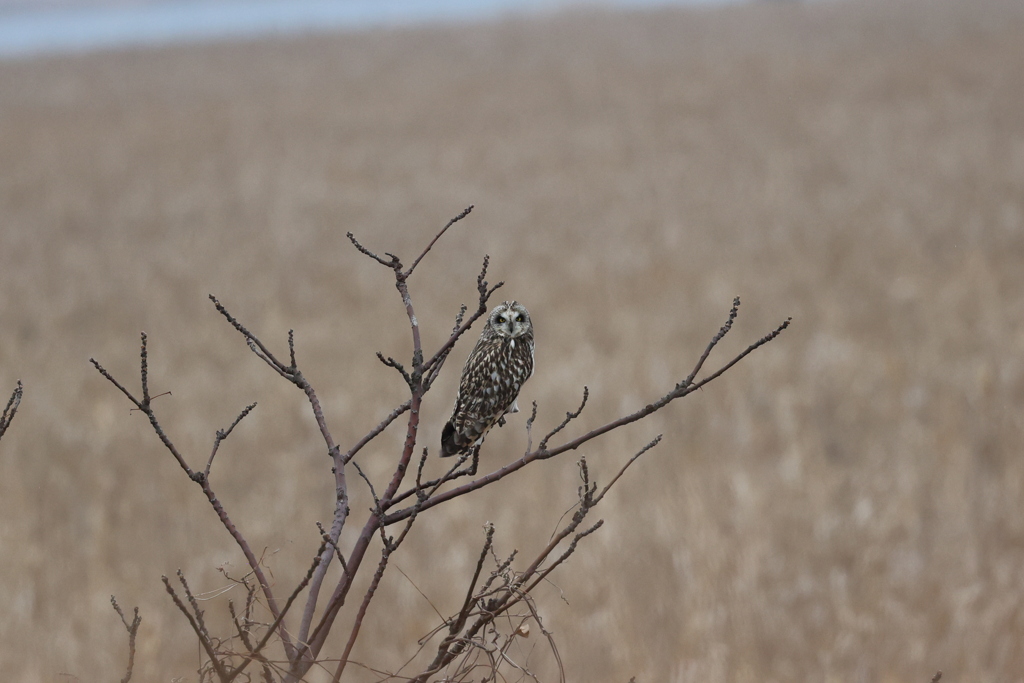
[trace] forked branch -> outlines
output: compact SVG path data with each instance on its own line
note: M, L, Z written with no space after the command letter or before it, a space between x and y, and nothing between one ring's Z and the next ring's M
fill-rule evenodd
M136 640L139 628L142 620L139 611L138 606L134 608L133 620L129 623L115 598L112 594L111 599L111 603L114 609L119 616L129 635L129 654L127 668L125 676L121 678L121 683L129 683L132 677L136 650Z
M234 523L212 489L208 475L210 465L219 445L252 407L245 409L226 432L222 430L217 433L214 449L203 472L194 472L164 430L153 409L149 391L148 362L148 339L144 331L141 335L140 370L143 398L138 398L92 357L90 361L101 375L117 387L149 420L151 426L160 440L189 478L199 484L221 522L240 548L256 578L266 599L268 607L275 618L280 614L270 583L267 579L258 559L245 538ZM292 639L285 629L281 628L279 633L287 653L293 653Z
M591 511L618 480L627 467L660 442L660 435L649 443L628 460L604 489L597 493L597 484L591 481L588 465L584 457L579 462L581 481L577 508L570 521L556 533L524 571L510 572L512 557L500 564L480 591L475 591L483 562L492 545L494 527L488 524L486 539L465 599L457 615L447 622L448 633L438 645L434 658L422 673L413 679L413 683L423 683L460 657L471 656L473 648L486 650L485 633L494 622L520 603L527 603L535 620L542 629L539 616L532 604L532 591L575 552L580 541L602 527L602 519L585 528L580 527ZM497 667L504 658L491 660L492 675L496 674ZM496 577L502 577L502 583L496 588L490 587ZM554 552L570 537L569 541L558 555L553 557ZM552 641L553 651L561 671L560 658ZM460 666L459 671L465 671L468 667Z

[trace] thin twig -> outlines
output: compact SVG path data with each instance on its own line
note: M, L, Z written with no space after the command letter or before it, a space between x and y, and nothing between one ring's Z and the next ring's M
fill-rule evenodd
M335 683L339 682L348 662L370 602L375 594L388 563L392 550L390 544L385 544L382 552L380 561L353 622L353 626L332 680Z
M316 522L316 525L321 534L321 538L329 547L333 548L333 553L338 559L342 567L344 573L348 574L348 570L346 561L340 549L331 539L329 534L324 529L320 522Z
M740 297L735 297L727 320L717 334L713 337L691 372L683 383L686 385L690 384L699 372L712 350L717 344L731 329L735 320L738 315L738 309L740 305Z
M204 611L200 609L198 602L192 592L181 569L178 569L176 573L179 580L182 585L189 603L192 609L199 628L201 637L212 643L212 639L210 637L204 621Z
M89 358L90 363L94 365L98 372L109 381L127 397L132 403L136 405L137 409L142 410L142 405L127 389L93 358Z
M542 571L537 572L536 576L531 584L522 591L528 594L575 551L579 541L598 530L603 524L604 520L598 520L595 524L583 531L576 534L565 551L552 563ZM516 603L509 603L510 606Z
M462 629L465 624L474 601L473 598L475 589L485 560L492 547L495 528L493 524L487 523L485 527L486 531L485 543L482 548L474 574L469 584L463 606L457 618L453 620L449 628L451 636L456 635Z
M343 463L347 463L367 444L382 433L391 423L409 409L411 405L411 399L396 408L373 429L369 432L361 439L348 451L341 458Z
M227 679L227 672L224 668L223 664L219 661L217 654L213 646L205 632L205 628L200 625L186 606L180 599L174 590L166 574L162 579L166 589L172 600L181 612L184 614L210 660L211 664L221 681L226 683Z
M489 264L489 256L485 254L481 271L477 277L478 305L477 309L468 320L459 325L449 338L431 358L423 364L424 372L428 372L437 364L441 364L460 337L471 328L475 321L488 312L488 301L495 291L504 285L503 280L491 287L485 278ZM431 375L437 374L431 371Z
M208 478L211 470L213 460L217 452L222 441L226 439L238 424L243 419L258 405L254 402L243 409L229 427L225 430L218 430L215 437L215 441L206 466L204 470L204 477Z
M116 611L129 634L129 654L126 675L121 679L121 683L129 683L133 674L134 660L136 652L136 641L138 630L142 622L138 607L134 607L134 615L130 625L115 598L112 594L111 599L111 603L115 611Z
M532 451L532 428L537 416L538 409L538 405L536 401L532 401L532 411L530 416L527 420L525 425L527 436L527 441L526 454Z
M23 394L23 386L21 380L18 380L15 390L12 393L0 417L0 439L5 434L19 407Z
M386 366L396 369L402 376L406 383L411 389L413 386L413 380L409 373L405 369L402 364L396 361L391 357L385 358L382 353L378 351L376 354L377 358Z
M369 250L357 241L352 232L348 232L346 235L358 251L375 260L379 263L390 268L395 268L395 264L398 263L397 257L392 254L385 254L391 257L391 260L386 260Z
M380 500L371 481L354 459L351 463L355 468L357 472L367 485L371 494L376 509L380 509Z
M321 564L321 556L325 549L326 544L322 543L308 571L286 601L284 606L257 645L246 660L228 674L228 681L233 680L246 668L251 661L258 658L259 654L282 623L285 616L288 612L296 599L309 583L313 576L316 569Z
M574 419L578 418L581 414L586 405L589 395L588 387L584 386L584 390L582 400L579 407L575 412L566 412L566 418L543 438L540 443L537 450L540 452L545 452L549 439L561 431Z
M559 682L565 683L565 672L562 660L552 633L545 628L531 596L527 595L524 603L530 611L534 620L547 640L555 658L559 674Z
M248 589L246 603L245 614L243 618L245 625L239 619L236 614L233 601L228 601L228 607L232 620L240 639L247 650L248 655L260 662L263 670L263 679L268 683L273 683L273 677L271 669L271 663L266 660L263 656L258 654L254 655L254 646L251 641L249 628L251 623L249 617L251 609L251 603L254 596L255 587L251 585Z
M602 500L605 495L625 472L627 468L631 465L644 454L659 444L662 439L663 435L660 434L651 441L629 459L620 469L617 473L598 495L594 497L594 503L595 505Z
M476 448L471 451L463 452L442 476L424 483L420 483L419 476L422 471L422 467L425 463L425 452L418 472L417 485L393 496L382 509L386 511L403 500L414 495L420 500L427 500L444 484L472 472L472 467L462 470L458 470L472 455L478 453L480 449Z
M467 216L473 210L474 206L470 204L466 209L450 220L431 241L419 256L415 259L410 267L404 274L406 279L410 276L418 264L423 259L433 246L450 227Z
M248 330L236 319L232 316L213 294L209 294L208 297L214 304L218 312L241 334L246 338L247 343L251 348L255 346L254 350L257 354L262 356L267 363L283 374L289 369L294 369L294 366L286 366L275 358L272 352L254 335ZM292 359L294 356L292 335L290 332L289 337L289 342L292 352Z

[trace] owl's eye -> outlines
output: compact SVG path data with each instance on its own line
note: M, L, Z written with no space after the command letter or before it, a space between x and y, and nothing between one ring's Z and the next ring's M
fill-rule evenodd
M516 320L518 322L523 322L524 319L522 315L517 315Z
M499 316L496 321L500 324L502 324L506 322L506 320L503 316Z

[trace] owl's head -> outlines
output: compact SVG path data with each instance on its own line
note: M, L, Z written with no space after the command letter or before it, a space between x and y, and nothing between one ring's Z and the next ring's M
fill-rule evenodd
M521 304L515 301L506 301L492 310L489 317L488 326L492 332L501 337L514 339L526 334L532 334L533 330L529 314L526 308Z

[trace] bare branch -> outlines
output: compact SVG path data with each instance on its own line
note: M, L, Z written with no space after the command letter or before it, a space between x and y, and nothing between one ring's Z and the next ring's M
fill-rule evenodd
M402 376L408 386L412 389L414 385L413 379L401 364L390 357L385 358L379 350L376 354L377 358L386 366L396 369Z
M182 585L189 603L192 609L197 624L202 636L212 644L204 619L204 611L200 609L198 602L191 591L188 585L185 576L179 568L176 573L179 580Z
M125 394L136 407L147 416L158 437L189 477L195 481L196 476L186 462L182 455L170 440L159 423L151 407L148 386L148 363L147 336L144 331L141 335L140 372L142 380L143 396L141 400L135 397L94 359L89 359L99 372Z
M284 366L262 342L242 325L238 320L233 317L214 295L210 294L209 298L214 304L216 308L235 329L246 338L247 343L254 352L281 374L288 377L289 371L294 371L294 366ZM289 344L292 357L294 360L293 334L289 332Z
M23 387L22 382L18 380L16 387L9 399L0 418L0 438L2 438L8 428L16 413L20 404L23 394Z
M254 659L260 659L258 656L274 634L281 626L284 618L299 595L309 583L321 562L321 558L327 543L322 543L309 569L303 578L290 595L279 613L262 638L246 660L228 674L226 680L230 681L237 677Z
M491 574L479 593L479 595L484 595L488 594L494 581L500 576L504 576L508 571L518 554L518 550L514 549L503 561L499 562L495 554L496 569Z
M294 330L289 328L288 335L288 344L289 348L290 368L297 368L294 339Z
M495 528L493 524L487 523L485 527L486 531L485 543L482 548L474 574L467 589L466 597L464 601L463 606L457 618L450 624L449 629L450 636L455 636L464 626L469 615L469 612L474 602L473 598L475 589L485 560L493 545L493 539Z
M134 615L131 623L128 622L122 610L118 604L115 597L111 595L111 603L115 611L116 611L129 634L129 655L126 674L121 680L121 683L129 683L133 673L137 633L142 621L138 607L134 607Z
M357 612L350 635L333 678L333 683L338 683L348 663L353 648L359 633L369 605L378 587L384 572L388 564L392 548L389 544L385 543L378 566Z
M696 376L713 349L722 338L730 331L735 320L738 315L738 309L740 305L740 297L735 297L727 321L712 339L689 375L683 383L689 385Z
M333 548L334 554L338 559L344 572L348 575L348 570L346 561L340 549L331 539L328 533L324 529L321 523L317 522L316 524L323 540L329 547Z
M161 578L168 593L176 606L184 614L210 660L212 666L222 682L227 683L227 673L219 659L211 641L206 633L206 629L199 623L175 592L166 574ZM184 584L183 577L179 569L178 574Z
M469 205L466 209L450 220L431 241L420 255L414 261L404 275L406 279L410 276L417 265L426 255L443 234L453 225L467 216L473 209L474 205Z
M475 459L479 452L478 447L469 452L463 453L449 468L442 476L424 483L420 482L420 475L425 464L426 448L418 470L417 485L393 496L383 508L385 511L403 500L414 495L420 500L429 499L443 484L471 473L475 471L475 461L470 467L463 470L458 469L473 455Z
M550 565L542 571L536 574L536 578L533 581L527 588L523 589L524 593L528 594L556 568L570 556L575 552L578 542L596 531L604 524L603 520L600 520L589 528L576 534L567 549ZM509 603L510 606L515 603Z
M564 429L568 425L570 421L579 417L586 405L589 395L588 387L584 386L583 398L579 407L575 412L567 412L566 417L562 422L545 436L541 441L538 447L538 452L545 452L549 439Z
M141 333L142 345L140 366L143 379L144 399L140 400L135 397L94 359L90 360L100 373L124 393L137 408L145 414L158 437L190 479L198 483L224 526L242 551L260 585L272 614L276 617L279 613L272 589L256 557L245 538L234 524L221 503L210 486L206 473L196 473L189 467L184 458L171 441L160 424L152 408L148 394L148 358L146 333ZM287 653L292 654L292 646L290 638L286 630L282 628L280 634Z
M148 406L150 402L149 388L148 383L148 357L147 344L148 338L146 332L141 332L141 349L140 353L141 377L141 383L143 394L142 403Z
M535 621L548 642L556 661L561 683L565 683L565 672L562 660L552 633L545 628L531 597L528 594L524 602L530 611Z
M203 474L208 479L213 460L217 452L222 441L226 439L237 425L243 419L258 405L254 402L245 407L226 430L218 430L216 436L214 444Z
M793 318L788 318L771 332L749 346L737 356L714 373L706 377L698 383L691 385L694 390L701 388L720 376L756 349L768 343L778 337L790 324Z
M486 536L484 545L471 581L462 607L457 616L448 623L448 634L437 647L437 652L433 661L428 666L423 673L413 681L424 681L431 675L435 673L461 653L465 644L464 640L460 635L470 614L470 610L479 596L474 594L474 589L482 569L483 562L492 547L494 528L493 524L487 524L486 529ZM492 573L492 579L499 573Z
M659 444L662 439L663 435L660 434L647 444L639 451L630 458L621 468L618 472L598 495L594 497L594 503L595 505L602 500L605 495L625 472L627 468L631 465L644 454Z
M538 405L536 401L532 401L532 411L530 416L527 420L525 425L527 436L527 442L526 453L529 453L532 449L532 428L537 416L538 409Z
M114 385L118 389L140 410L142 410L142 406L140 402L117 380L102 366L93 358L89 358L91 364L92 363L99 373Z
M394 269L400 273L401 266L397 257L392 254L385 254L391 257L391 260L386 260L375 254L359 243L350 231L346 235L358 251L387 267Z
M366 522L350 553L347 563L350 573L343 575L336 586L317 626L309 632L310 622L305 621L306 616L311 619L322 576L318 577L311 591L300 634L300 640L307 644L301 654L315 658L321 649L351 586L353 574L358 571L373 534L378 530L382 530L380 519L401 485L415 449L418 436L422 398L426 390L424 379L425 371L419 324L407 285L408 273L403 273L400 259L395 254L386 254L391 260L386 261L364 247L349 233L349 238L359 251L394 270L396 287L400 294L410 323L413 350L412 357L412 370L409 374L403 368L399 370L406 377L411 393L406 438L402 452L391 480L374 511ZM337 544L336 528L340 536L340 526L336 515L336 522L332 529L331 540ZM344 464L352 460L348 459L335 465L336 476L343 476ZM398 364L392 360L390 364L381 357L382 361L397 368ZM412 509L406 519L415 517L416 511ZM300 675L309 669L304 661Z
M245 407L228 428L218 431L203 471L192 471L165 432L153 412L148 373L147 336L142 333L140 359L141 397L136 397L93 359L92 365L148 417L154 432L190 478L200 486L221 521L245 555L256 581L241 580L247 590L244 618L240 619L232 602L228 608L237 634L220 641L208 632L200 606L180 571L178 576L186 595L180 597L165 576L164 584L176 605L187 617L209 660L200 670L200 680L220 679L221 683L258 678L257 667L246 669L254 660L261 663L265 680L303 681L312 667L325 665L322 652L341 611L376 535L383 541L378 564L357 609L333 678L339 682L348 664L364 666L350 659L364 619L394 552L407 538L420 512L490 484L532 463L571 451L608 432L644 418L709 383L790 325L788 320L703 380L695 381L714 347L731 329L738 315L739 299L735 299L728 318L686 378L651 404L571 439L567 427L581 416L590 396L586 386L580 405L533 446L533 431L538 412L536 401L527 423L527 448L521 458L478 478L479 448L463 454L441 477L424 482L429 450L418 444L422 402L456 343L488 310L488 300L502 284L490 285L486 279L490 259L485 256L477 281L477 310L462 305L448 339L425 360L420 329L407 280L447 231L471 212L471 205L441 228L405 270L398 255L372 252L347 233L357 251L391 269L410 324L412 346L411 361L376 355L383 364L400 372L411 394L344 454L334 441L315 390L297 367L294 329L288 331L287 366L211 295L215 307L259 358L305 393L325 443L335 479L334 517L328 531L318 523L322 542L304 578L281 606L274 598L265 570L209 485L212 464L221 444L256 405ZM467 680L490 661L488 680L495 681L515 666L519 679L535 679L529 660L519 657L532 618L548 639L564 682L561 658L534 605L531 592L575 552L580 542L604 523L588 516L635 461L660 442L660 434L627 460L602 490L591 480L586 459L580 458L579 500L571 520L558 519L553 536L524 571L513 571L514 552L502 561L493 548L494 527L488 526L487 536L461 606L442 628L448 630L429 669L413 680L423 681L448 666L446 680ZM356 454L407 412L406 436L389 479L377 482L381 493L355 460ZM353 545L342 552L340 538L350 514L346 467L350 462L368 486L374 502ZM343 569L327 600L317 605L333 556L337 557ZM257 583L273 618L269 625L252 621ZM286 628L285 617L303 591L307 592L298 631ZM0 420L0 437L16 410L21 397L21 383ZM287 663L273 660L262 652L272 640L282 643ZM403 483L418 454L414 485L402 491ZM130 638L129 679L134 655L134 632L122 613ZM498 568L484 580L483 566L489 554ZM401 532L390 537L387 526L402 522ZM462 485L442 490L460 476L469 478ZM550 447L554 438L569 440Z
M335 514L330 533L331 545L336 545L349 513L347 482L344 465L345 461L329 430L316 392L296 366L294 331L289 329L288 340L290 365L284 366L263 343L227 311L214 296L209 295L217 309L234 328L245 337L250 349L283 377L299 387L305 394L309 402L329 455L333 462L336 490ZM322 557L311 580L310 589L299 630L299 641L304 642L313 617L321 585L329 565L326 557ZM286 630L282 626L281 633L290 659L294 653ZM261 579L261 586L266 594L267 584ZM259 577L263 576L257 565L254 569ZM274 605L272 598L267 594L269 604ZM279 616L274 607L272 613Z
M608 485L596 496L597 485L590 480L589 471L585 458L580 459L579 464L582 483L579 489L579 506L571 521L557 533L524 571L514 574L508 571L515 553L502 563L479 592L473 593L480 571L482 561L490 547L493 528L488 528L488 539L470 586L469 593L458 615L448 622L449 633L439 645L434 659L421 674L412 680L417 683L424 682L465 652L469 646L483 647L482 634L499 616L507 614L512 607L521 602L526 602L532 614L551 644L561 674L564 678L560 656L549 634L544 630L539 617L531 602L530 593L576 551L581 540L593 533L603 525L603 519L581 531L576 531L590 512L618 480L627 467L660 441L660 435L630 458ZM571 540L558 557L544 566L552 552L570 535ZM506 648L499 648L500 658L529 675L528 671L516 664L506 656ZM505 584L492 592L491 585L497 576L504 577ZM473 605L479 606L474 623L466 626ZM498 662L491 658L492 673L496 675Z
M236 612L233 599L228 601L228 610L240 639L248 652L252 652L254 646L252 644L249 631L250 625L248 617L251 602L255 593L255 586L251 586L246 583L247 591L245 613L241 621ZM243 619L245 623L243 626Z
M477 288L479 297L477 310L463 323L457 327L449 338L435 354L423 364L424 373L433 370L431 380L439 368L434 368L435 364L440 365L447 356L451 349L461 336L472 327L473 323L488 311L487 303L495 291L505 284L500 281L491 288L485 278L489 263L489 256L485 255L481 271L477 279ZM463 317L460 313L459 320Z
M474 596L474 603L479 606L475 621L460 634L452 631L439 645L434 659L420 675L412 680L416 683L422 683L446 666L472 646L483 647L481 637L486 628L517 603L530 600L529 591L521 588L523 584L535 575L539 566L555 547L556 543L545 548L526 572L514 576L507 571L511 558L494 572L485 587ZM575 551L578 541L600 527L601 521L592 527L576 535L569 547L538 580L542 579ZM494 597L486 599L491 581L498 576L503 576L505 583ZM558 537L563 538L577 526L585 514L578 513L571 524ZM492 672L496 672L497 662L491 659ZM560 662L557 652L556 659Z
M371 481L354 459L351 463L355 468L357 472L367 485L372 497L376 508L379 509L380 505L380 500Z
M343 463L347 463L368 443L378 436L396 419L411 407L411 399L396 408L380 423L355 444L352 448L343 455L341 459Z
M249 628L251 624L250 616L252 603L256 587L247 585L247 592L245 612L243 617L244 623L240 621L235 611L234 602L229 600L228 605L229 612L239 637L249 654L248 656L253 656L254 646L250 637L250 633ZM260 661L263 671L263 680L269 683L273 683L273 676L270 663L263 656L257 655L254 658Z

